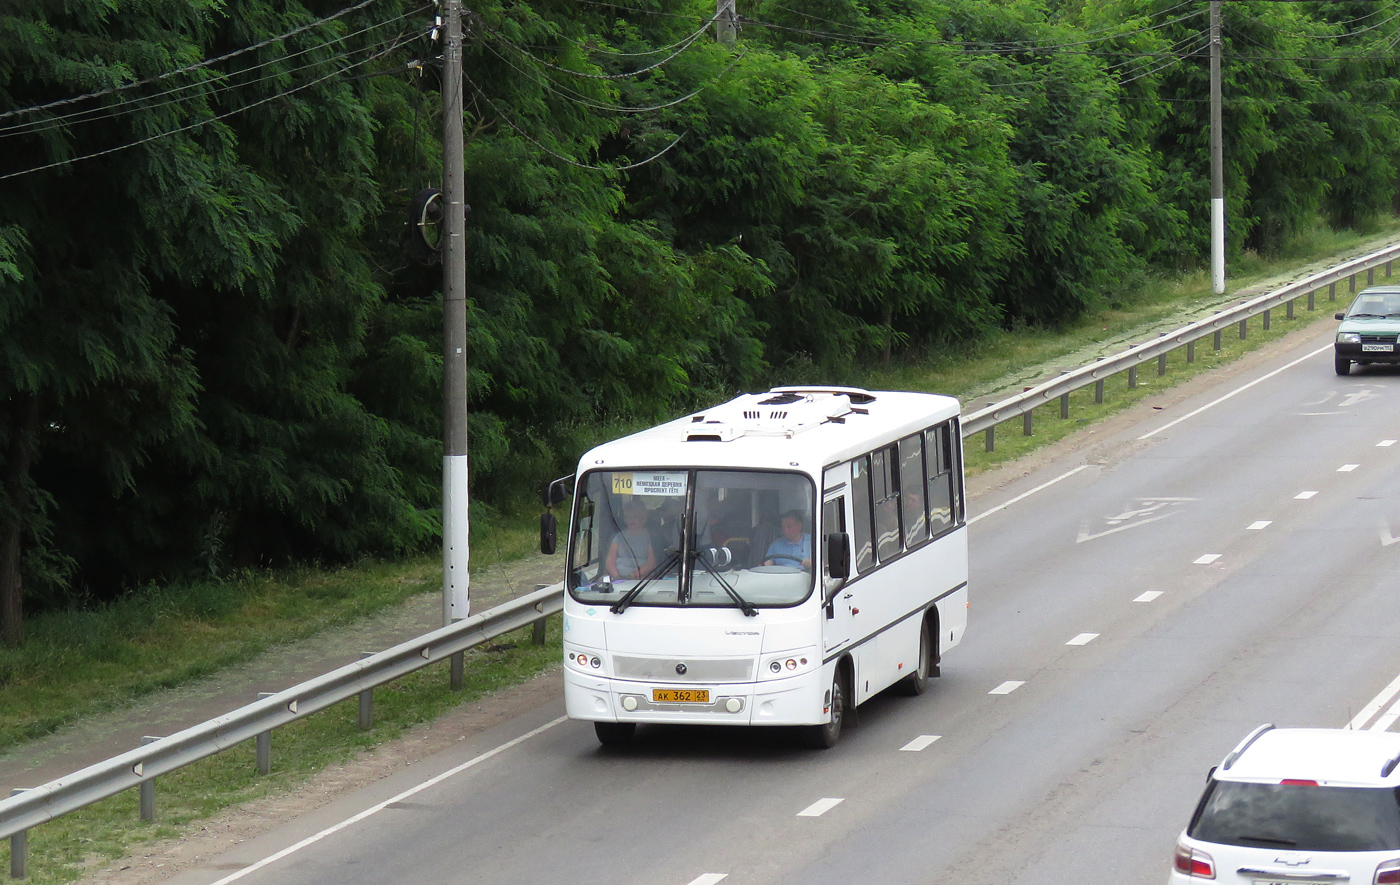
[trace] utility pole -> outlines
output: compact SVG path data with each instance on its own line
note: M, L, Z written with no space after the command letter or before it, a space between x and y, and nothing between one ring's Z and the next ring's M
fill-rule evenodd
M443 625L466 618L470 614L469 589L466 285L463 112L461 0L443 0L444 43L442 84L444 125L443 142L443 199L445 212L443 245L444 377L443 534Z
M718 43L729 45L734 44L736 39L737 23L736 0L716 0L716 19L715 24Z
M1223 179L1221 69L1220 0L1210 0L1209 24L1210 30L1210 114L1211 194L1211 264L1212 290L1217 296L1225 293L1225 209Z

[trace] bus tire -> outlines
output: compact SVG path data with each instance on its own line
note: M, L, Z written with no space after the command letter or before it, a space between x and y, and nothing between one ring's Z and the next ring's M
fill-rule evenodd
M605 746L621 746L630 743L635 735L636 723L603 722L599 721L594 723L595 733L600 743Z
M820 725L805 726L803 733L804 742L809 746L818 749L830 749L839 741L846 712L847 692L844 668L838 663L835 669L830 694L830 709L828 722Z
M900 693L908 696L918 696L924 693L934 666L933 662L936 654L931 623L926 617L921 626L917 664L912 672L898 683Z

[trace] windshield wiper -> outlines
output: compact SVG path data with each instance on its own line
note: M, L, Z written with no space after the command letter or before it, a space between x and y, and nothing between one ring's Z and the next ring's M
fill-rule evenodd
M752 617L758 615L758 610L740 595L709 562L707 557L698 550L692 552L691 557L693 561L699 561L706 572L719 582L728 595L734 600L745 616Z
M1258 842L1290 847L1297 845L1296 840L1248 835L1238 835L1237 839L1253 842Z
M1345 317L1345 319L1366 318L1387 318L1387 316L1393 316L1396 314L1391 314L1387 315L1370 313L1354 313L1356 314L1351 314Z
M679 562L679 551L671 551L667 558L657 565L649 572L639 580L637 584L621 597L615 604L610 607L610 611L615 614L621 614L647 585Z

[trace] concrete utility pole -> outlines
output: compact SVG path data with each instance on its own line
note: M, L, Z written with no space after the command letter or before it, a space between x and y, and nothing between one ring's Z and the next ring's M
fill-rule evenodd
M443 7L444 42L442 91L444 108L443 169L444 234L443 243L444 356L443 554L443 626L467 617L470 613L469 586L466 286L463 114L461 0L445 0Z
M1211 200L1211 257L1212 287L1214 294L1220 295L1225 293L1225 211L1223 175L1220 10L1220 0L1210 0L1209 24L1210 30L1210 108Z
M737 30L737 23L736 0L716 0L716 19L715 24L718 43L731 45L735 43Z

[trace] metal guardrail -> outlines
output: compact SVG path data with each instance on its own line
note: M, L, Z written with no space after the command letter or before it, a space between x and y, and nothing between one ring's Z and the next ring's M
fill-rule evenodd
M1373 284L1375 268L1385 266L1385 276L1390 277L1391 262L1400 258L1400 243L1385 249L1357 258L1216 313L1209 317L1159 336L1030 388L1021 393L966 415L962 423L962 436L966 438L985 430L988 434L987 450L992 451L995 425L1019 416L1027 416L1035 408L1115 374L1129 370L1183 346L1192 346L1197 340L1286 304L1292 317L1292 301L1304 295L1312 296L1326 287L1333 296L1338 282L1350 280L1350 291L1356 291L1356 275L1367 272L1367 285ZM1068 404L1062 400L1062 416ZM1309 309L1314 306L1310 296Z
M202 723L0 801L0 838L12 837L12 872L14 876L15 841L31 828L132 787L153 785L154 779L341 702L512 631L540 622L563 609L563 586L560 582L463 620L415 638Z

